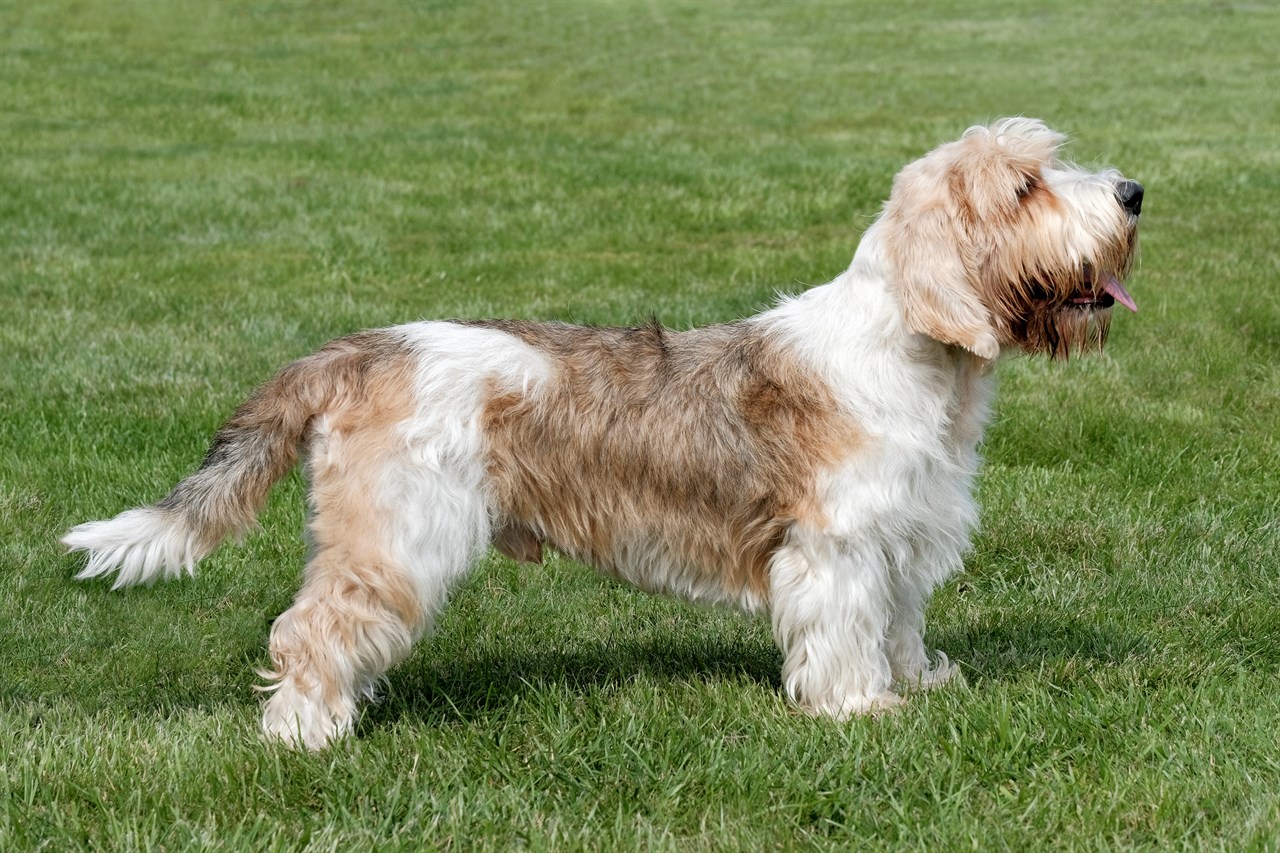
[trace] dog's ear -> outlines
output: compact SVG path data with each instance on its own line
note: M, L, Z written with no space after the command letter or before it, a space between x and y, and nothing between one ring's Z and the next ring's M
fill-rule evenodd
M989 362L999 356L1000 346L989 312L969 283L962 260L957 253L939 249L940 245L950 250L950 243L939 244L929 237L917 236L920 231L938 231L937 227L916 221L917 235L902 233L894 279L906 324L911 331L951 345L959 346Z
M1000 346L990 313L973 286L969 272L972 261L964 255L972 250L948 199L949 189L939 185L938 176L926 170L906 169L898 176L881 220L886 227L885 260L891 284L899 300L907 329L947 344L959 346L989 362L999 356Z

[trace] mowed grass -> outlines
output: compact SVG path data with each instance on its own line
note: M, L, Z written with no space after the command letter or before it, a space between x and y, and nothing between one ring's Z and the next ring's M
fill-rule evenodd
M1097 4L339 3L156 3L0 4L0 848L533 849L1275 849L1280 837L1280 226L1280 6L1258 4ZM291 602L302 562L302 485L295 475L275 490L259 532L207 559L195 580L121 592L70 580L78 565L55 544L67 526L156 499L197 464L218 421L279 365L352 330L426 317L524 316L628 325L654 314L673 327L734 319L842 271L900 166L976 122L1021 112L1070 131L1081 162L1114 164L1146 185L1142 262L1130 285L1142 313L1117 317L1107 355L1063 364L1006 361L980 489L984 523L966 567L930 608L929 642L963 664L970 686L915 698L898 714L840 724L802 717L784 703L767 622L642 595L558 557L532 568L489 556L363 718L355 738L316 756L260 742L255 681L271 620Z

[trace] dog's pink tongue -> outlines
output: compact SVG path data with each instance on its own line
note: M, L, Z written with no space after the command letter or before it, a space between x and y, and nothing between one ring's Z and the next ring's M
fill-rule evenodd
M1135 302L1132 297L1116 277L1112 275L1107 275L1103 287L1104 292L1108 293L1118 302L1135 314L1138 310Z

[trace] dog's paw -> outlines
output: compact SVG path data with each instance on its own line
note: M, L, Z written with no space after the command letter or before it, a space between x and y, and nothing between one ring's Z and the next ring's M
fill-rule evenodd
M841 721L857 716L868 716L877 717L895 711L907 701L899 694L887 691L873 696L862 694L848 694L829 697L820 702L802 703L800 706L803 711L813 716L827 717Z
M291 748L315 751L325 749L335 740L349 734L353 727L352 715L336 714L311 699L288 683L282 683L274 688L273 694L266 704L262 721L262 732L268 740L279 740Z

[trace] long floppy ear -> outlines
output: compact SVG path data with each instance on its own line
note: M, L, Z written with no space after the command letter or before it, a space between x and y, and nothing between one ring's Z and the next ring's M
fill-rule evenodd
M959 346L989 362L999 357L1000 345L990 313L971 284L962 252L964 239L953 211L936 196L947 191L936 186L933 176L908 169L899 176L883 217L887 226L887 258L892 285L899 299L906 324L910 330L947 344Z

